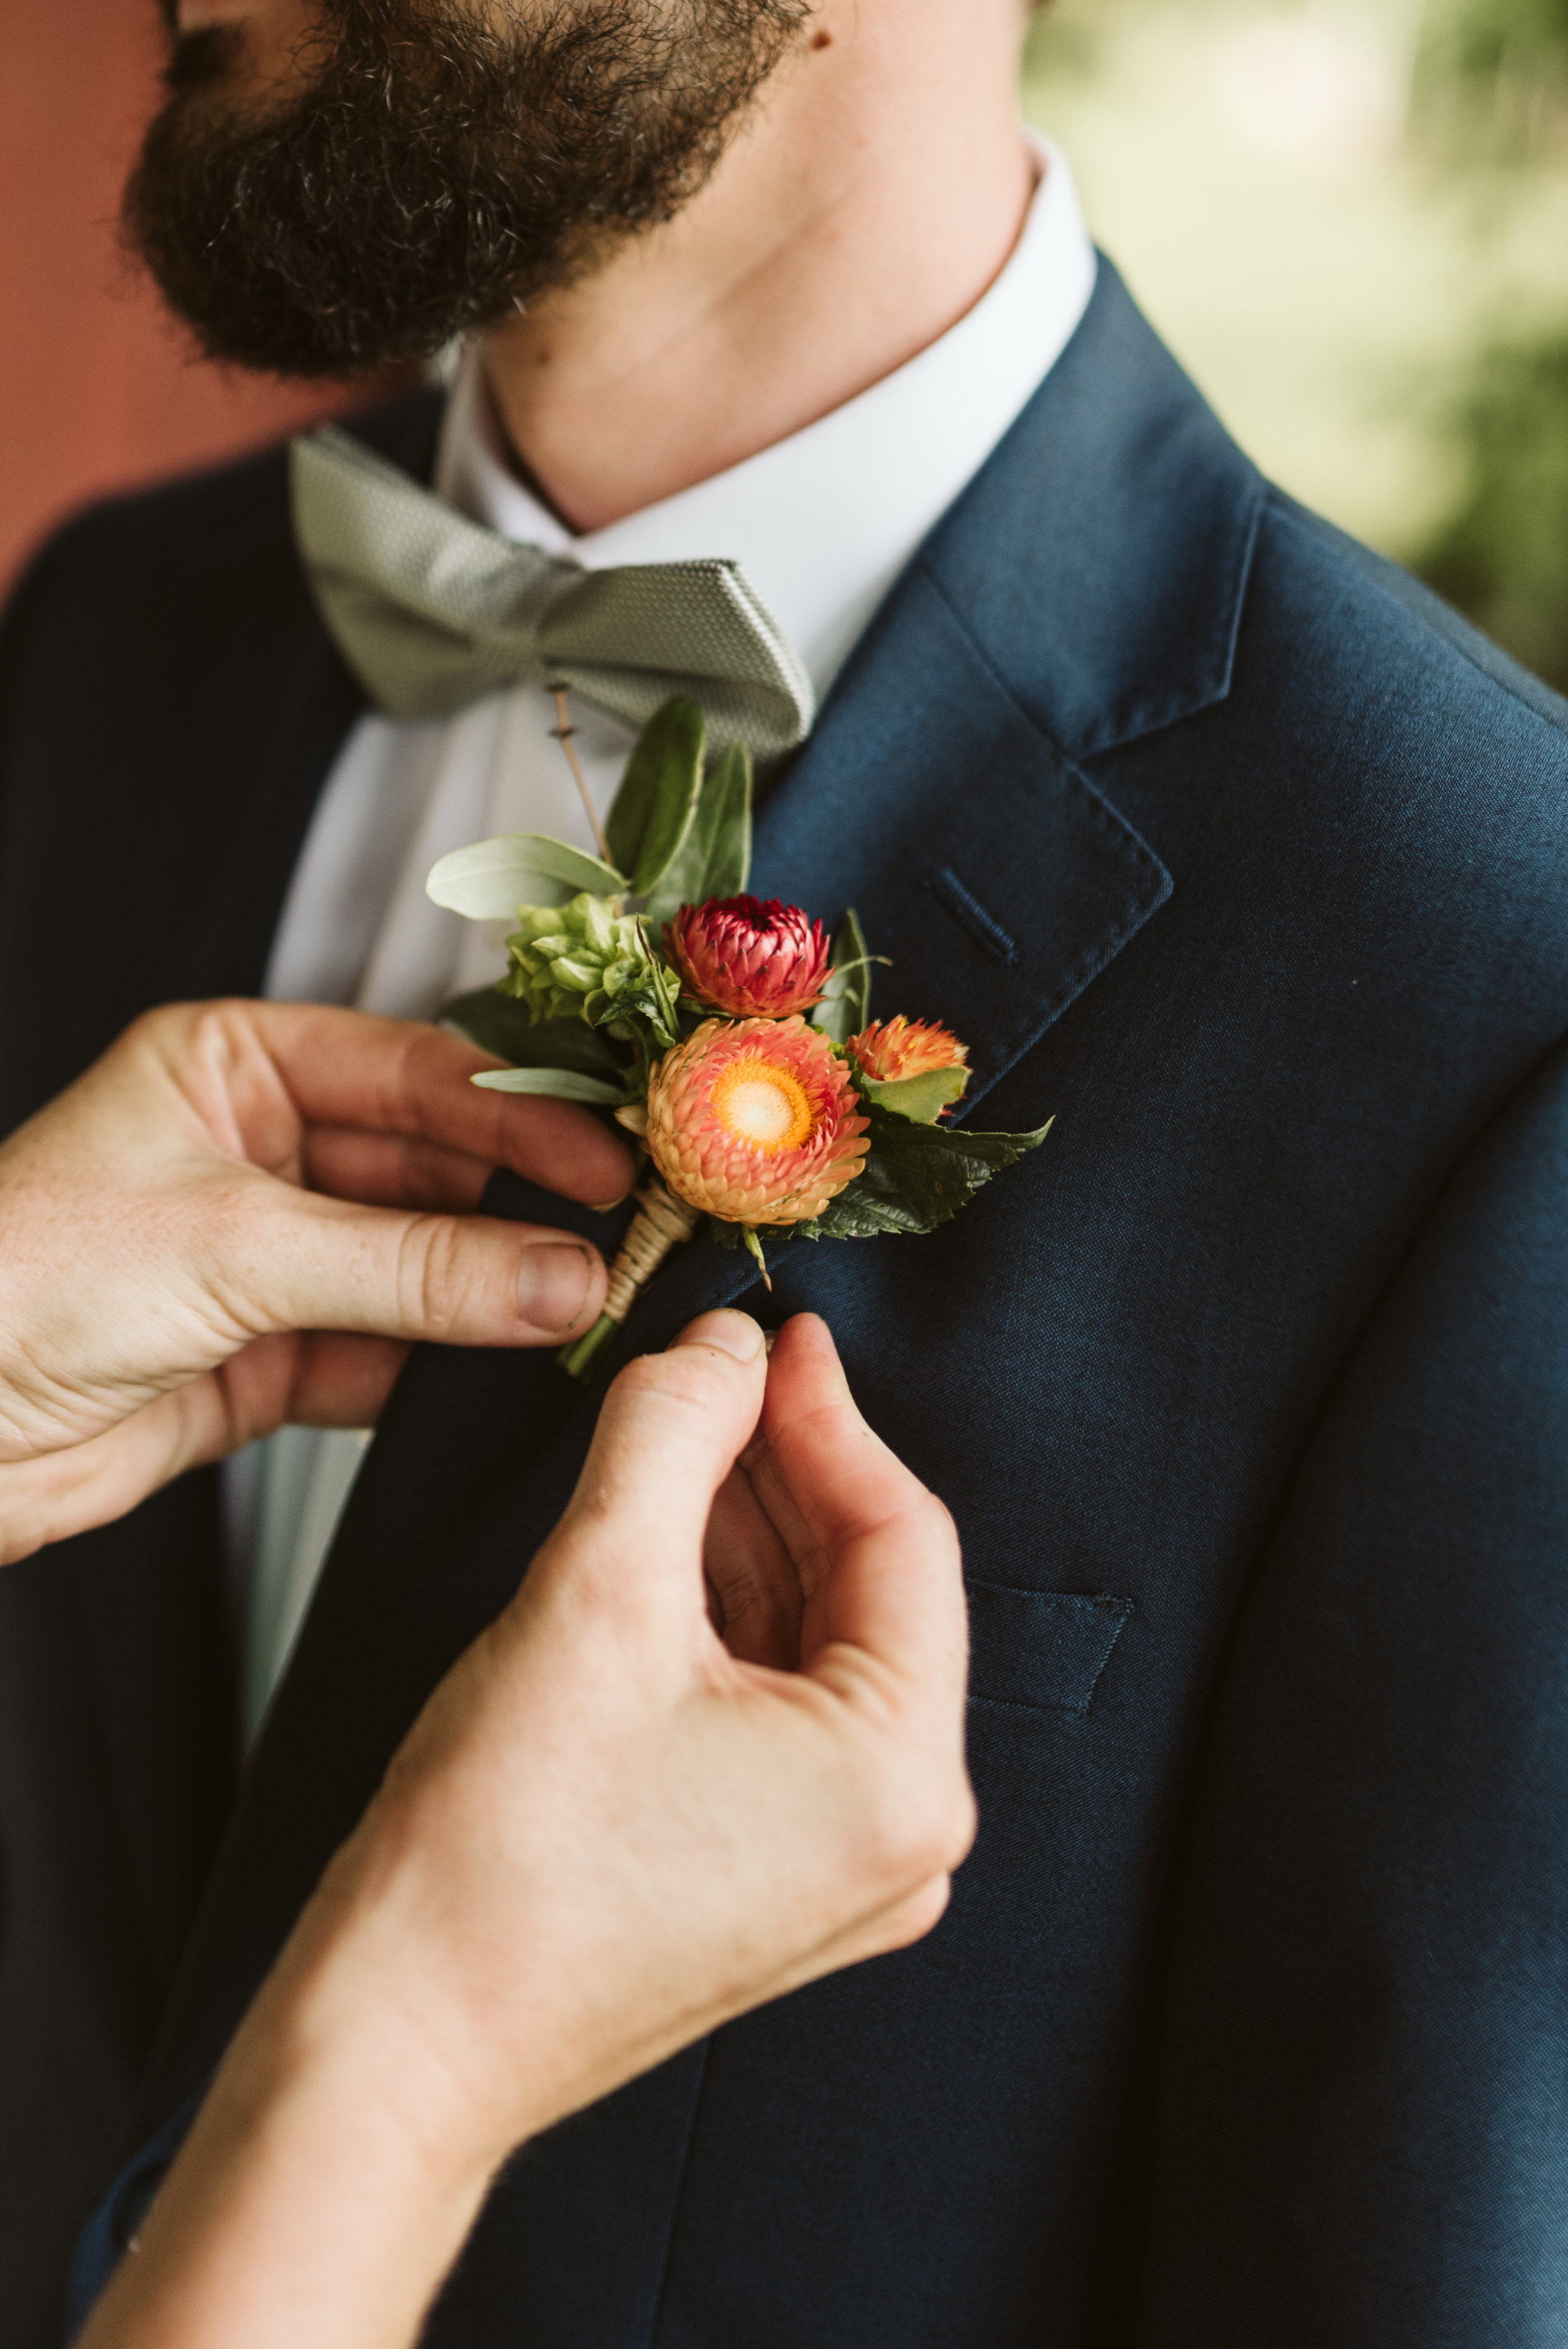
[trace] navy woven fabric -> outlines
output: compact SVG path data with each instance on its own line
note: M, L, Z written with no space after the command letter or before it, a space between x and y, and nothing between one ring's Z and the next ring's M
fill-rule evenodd
M830 916L855 903L903 1009L946 1020L973 1045L980 1123L1055 1126L1048 1143L930 1239L781 1247L765 1301L745 1261L699 1246L661 1275L620 1343L643 1350L715 1301L827 1314L869 1416L954 1507L975 1592L977 1847L931 1939L749 2016L528 2148L511 2165L428 2329L438 2349L1250 2349L1560 2343L1568 2328L1562 1985L1567 1971L1568 1106L1568 743L1563 708L1406 580L1272 492L1231 445L1105 267L1086 322L1037 398L900 583L758 823L755 885ZM225 1668L218 1636L188 1629L218 1566L207 1479L0 1588L0 1813L9 1901L0 1966L0 2223L19 2349L46 2343L67 2236L123 2158L201 2085L263 1969L431 1683L510 1593L573 1485L594 1410L545 1360L422 1351L396 1393L215 1861L211 1693ZM23 587L0 652L0 1101L21 1115L146 1000L257 982L288 866L355 698L321 640L288 546L283 465L275 458L79 523ZM103 1626L135 1601L164 1649L121 1665ZM430 416L415 410L366 429L417 470ZM498 1206L614 1234L524 1185L498 1181Z

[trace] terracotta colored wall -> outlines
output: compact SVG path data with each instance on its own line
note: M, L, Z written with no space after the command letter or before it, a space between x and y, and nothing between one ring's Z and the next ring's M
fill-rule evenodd
M155 103L160 42L153 0L0 0L0 590L51 523L92 495L189 468L269 440L346 398L217 369L191 360L144 283L136 282L118 255L113 227L119 188L140 129Z

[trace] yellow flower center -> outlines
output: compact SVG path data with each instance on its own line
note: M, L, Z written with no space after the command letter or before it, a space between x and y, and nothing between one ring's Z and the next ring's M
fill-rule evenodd
M768 1155L799 1145L810 1136L813 1120L807 1094L797 1078L789 1071L753 1053L731 1061L716 1079L710 1098L714 1116L727 1136Z

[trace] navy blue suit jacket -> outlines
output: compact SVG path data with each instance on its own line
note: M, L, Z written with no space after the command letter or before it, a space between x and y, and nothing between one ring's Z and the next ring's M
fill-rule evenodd
M1103 269L1086 322L1039 395L899 583L758 825L755 885L830 916L857 905L900 1009L945 1020L971 1043L983 1124L1056 1124L1048 1143L933 1238L781 1247L766 1306L747 1259L698 1245L659 1277L619 1350L655 1348L705 1306L825 1313L869 1417L954 1508L971 1579L978 1846L931 1939L750 2015L520 2153L502 2178L428 2328L438 2349L1052 2349L1559 2344L1568 2333L1564 2038L1568 1891L1568 735L1563 707L1408 582L1264 484ZM255 1757L232 1797L214 1477L195 1475L127 1522L13 1571L0 1590L0 1806L7 1901L0 1975L0 2225L27 2349L49 2340L64 2243L120 2158L193 2094L429 1687L506 1599L572 1487L596 1408L542 1357L422 1350L395 1393ZM61 1085L141 1004L255 986L314 797L358 704L315 617L292 552L279 457L96 512L55 542L19 594L0 655L0 1099L10 1120ZM415 470L428 460L431 409L418 402L363 428ZM502 1204L614 1238L617 1227L507 1181Z

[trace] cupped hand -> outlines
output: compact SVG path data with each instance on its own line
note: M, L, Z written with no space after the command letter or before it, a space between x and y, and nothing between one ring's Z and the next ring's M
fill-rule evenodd
M437 1029L319 1007L235 1001L168 1007L142 1017L76 1084L0 1145L0 1564L121 1513L173 1475L288 1422L358 1426L373 1422L412 1340L487 1346L556 1345L593 1323L603 1296L604 1268L595 1250L574 1236L472 1215L489 1172L501 1164L586 1204L614 1200L632 1179L628 1153L591 1113L566 1103L480 1091L467 1081L488 1057Z

